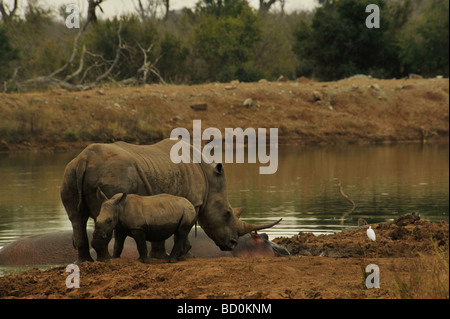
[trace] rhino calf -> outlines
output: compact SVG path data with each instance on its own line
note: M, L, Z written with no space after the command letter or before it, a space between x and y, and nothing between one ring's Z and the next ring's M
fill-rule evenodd
M115 239L113 253L113 258L117 258L121 255L126 237L130 236L134 238L139 254L139 260L145 263L149 262L146 240L152 242L165 240L174 234L174 245L169 257L169 263L184 259L191 247L187 237L197 218L197 214L193 205L185 198L167 194L161 194L153 196L142 196L131 194L119 193L108 199L104 193L98 187L97 196L103 201L100 212L96 220L92 243L93 249L105 250L111 238L114 229Z

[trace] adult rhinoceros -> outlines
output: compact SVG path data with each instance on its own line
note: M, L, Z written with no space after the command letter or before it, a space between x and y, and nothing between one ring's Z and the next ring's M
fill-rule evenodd
M176 164L171 161L170 150L177 141L167 139L152 145L142 146L119 142L111 144L92 144L87 147L75 158L66 167L61 188L61 198L73 228L73 243L78 252L78 262L92 259L89 252L89 245L86 227L89 216L95 220L99 213L102 201L96 197L96 193L99 186L108 198L117 193L125 193L143 195L153 195L164 193L184 197L192 203L197 211L199 224L221 250L231 250L236 246L238 237L255 230L271 227L279 222L263 225L253 225L239 220L240 210L232 208L228 200L225 175L222 164L194 163L182 163ZM152 243L151 257L162 258L166 256L164 242ZM97 251L97 256L102 258L109 257L109 251ZM191 146L191 152L198 151Z

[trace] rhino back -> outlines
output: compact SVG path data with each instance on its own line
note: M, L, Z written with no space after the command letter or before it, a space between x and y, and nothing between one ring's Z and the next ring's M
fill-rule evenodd
M118 142L111 144L93 144L89 146L78 156L79 160L86 162L82 189L85 202L93 216L97 215L100 210L101 203L96 196L96 191L99 186L109 198L117 193L124 193L144 195L153 195L163 193L171 194L187 198L194 206L198 207L202 205L205 196L207 184L200 164L186 163L174 164L170 159L170 149L174 142L169 140L164 140L153 145L135 145L122 142ZM73 174L66 177L73 180Z
M147 232L149 240L165 240L176 232L182 220L185 225L194 224L196 213L194 207L187 199L169 194L162 194L151 196L142 196L131 194L127 196L125 207L120 216L121 227L128 229L141 229Z

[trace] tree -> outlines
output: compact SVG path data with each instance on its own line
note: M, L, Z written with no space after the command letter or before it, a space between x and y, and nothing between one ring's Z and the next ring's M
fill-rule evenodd
M14 0L13 7L10 11L5 5L3 1L4 0L0 0L0 13L2 17L4 24L8 25L11 21L15 15L16 11L18 7L18 0Z
M405 30L400 38L401 56L407 70L411 72L421 74L425 76L449 75L449 4L448 0L431 0L425 10L419 21L415 21L414 26L411 31Z
M97 22L97 18L96 13L95 11L98 6L102 12L104 12L103 11L100 5L103 1L104 0L88 0L88 8L87 21L95 24Z
M270 8L275 2L279 1L283 3L283 7L284 5L284 0L259 0L259 11L260 13L264 13L268 12Z
M18 51L17 49L13 48L10 42L10 38L7 32L6 27L0 25L0 82L1 82L8 77L11 70L10 66L11 62L19 58Z
M137 4L134 4L137 11L142 21L144 21L149 18L156 19L160 10L161 7L164 7L164 20L167 20L169 16L170 10L170 1L168 0L146 0L145 2L141 0L137 0Z
M334 80L360 73L369 74L376 76L392 76L397 73L396 64L397 54L395 48L392 44L392 40L389 36L390 25L383 11L385 4L384 0L339 0L331 1L324 1L323 7L317 9L311 25L300 23L295 33L296 39L295 50L300 60L300 68L299 73L310 71L314 77L324 80ZM367 15L364 8L371 3L378 5L381 11L380 18L381 29L370 29L366 27L365 22Z
M261 30L258 22L258 18L248 5L246 1L238 0L220 1L204 0L205 5L197 8L200 12L199 22L194 29L194 53L196 57L204 62L203 67L204 71L199 80L220 81L229 81L236 77L241 80L251 80L247 77L251 71L249 63L253 60L252 48L261 35Z

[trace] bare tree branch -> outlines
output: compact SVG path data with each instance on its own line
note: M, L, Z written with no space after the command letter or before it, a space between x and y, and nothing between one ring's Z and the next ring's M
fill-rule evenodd
M78 48L78 42L82 34L83 34L90 22L89 18L83 26L79 31L76 36L74 41L74 45L73 50L71 56L65 65L59 69L47 76L49 77L53 77L60 73L61 73L67 69L73 62L76 56Z
M117 64L119 60L120 54L121 51L124 47L122 43L121 33L122 25L122 20L119 25L118 33L118 37L119 41L118 46L116 50L116 55L114 60L112 64L108 70L103 74L97 77L95 81L94 80L94 84L96 84L108 76Z
M64 81L69 82L75 77L79 75L82 71L84 67L84 59L86 52L86 48L87 47L83 46L83 50L81 55L80 58L79 67L76 71L69 75L64 79Z
M268 12L270 8L277 0L269 0L267 1L263 0L259 0L259 12L262 13Z
M97 21L97 17L95 11L98 6L103 13L102 7L101 9L100 4L104 1L102 0L88 0L88 11L87 20L95 24Z

